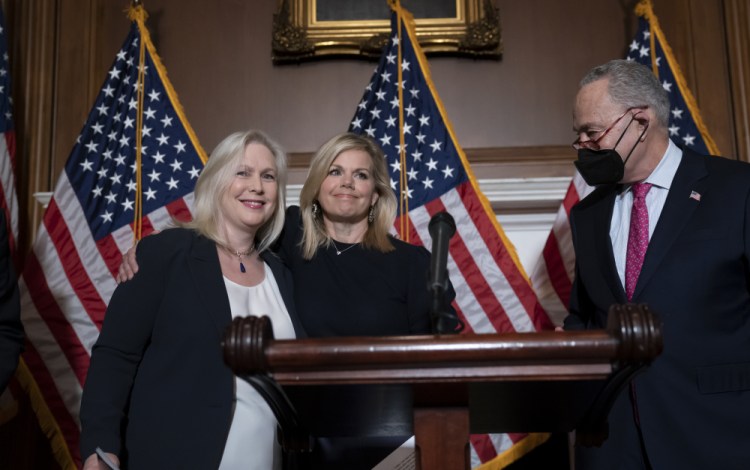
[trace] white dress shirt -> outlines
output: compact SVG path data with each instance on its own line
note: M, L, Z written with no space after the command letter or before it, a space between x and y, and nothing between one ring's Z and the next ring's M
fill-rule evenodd
M682 158L682 151L670 140L667 150L656 168L643 182L653 184L652 188L648 192L645 200L649 217L649 240L651 239L663 208L671 185ZM610 227L610 236L618 275L624 287L625 275L627 248L633 199L631 186L627 185L616 197Z

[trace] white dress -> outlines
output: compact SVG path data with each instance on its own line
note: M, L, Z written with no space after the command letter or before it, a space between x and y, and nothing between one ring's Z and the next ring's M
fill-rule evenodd
M277 439L277 421L272 411L263 398L256 392L254 388L243 380L235 378L235 396L234 413L219 470L260 470L281 469L281 449ZM295 335L291 320L280 293L275 279L270 268L265 265L265 278L260 284L250 287L239 285L224 277L233 318L244 316L269 316L272 322L275 339L294 339Z

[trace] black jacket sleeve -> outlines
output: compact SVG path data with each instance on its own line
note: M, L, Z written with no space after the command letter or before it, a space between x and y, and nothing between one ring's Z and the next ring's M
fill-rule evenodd
M24 333L20 318L20 303L18 286L10 252L7 228L4 212L0 209L0 392L4 390L17 367L19 356L23 348Z
M144 353L151 339L151 334L162 299L162 291L169 248L162 240L164 236L160 234L145 238L138 244L136 255L140 268L138 273L131 281L118 285L108 306L101 333L92 350L92 357L84 388L80 413L82 428L80 449L82 459L86 459L98 445L105 451L120 455L122 442L121 431L125 428L128 404L133 383Z

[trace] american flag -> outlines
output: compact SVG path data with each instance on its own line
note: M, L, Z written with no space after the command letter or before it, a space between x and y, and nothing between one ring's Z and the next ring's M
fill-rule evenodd
M684 148L688 148L699 153L718 155L718 149L700 115L696 101L689 89L673 54L659 25L650 1L643 1L636 6L636 12L639 16L639 27L634 39L629 45L627 59L636 61L651 68L662 83L663 88L668 92L671 108L668 128L670 137L676 144Z
M11 250L14 250L18 231L18 202L16 193L15 174L15 132L13 122L10 72L4 15L0 7L0 207L6 214L6 219L9 225L9 239L11 246Z
M540 306L515 252L499 225L487 199L481 192L464 153L460 146L432 81L426 59L416 39L412 15L397 5L393 5L392 28L387 46L358 106L349 128L352 132L368 135L378 143L386 154L392 188L401 201L396 227L402 239L420 245L430 241L428 226L431 216L442 211L448 211L456 220L457 232L450 242L448 263L450 277L457 294L454 306L466 326L465 332L484 333L530 331L551 327L548 317ZM496 459L515 445L528 446L537 436L503 434L472 436L472 466Z
M674 56L659 25L650 0L642 0L634 10L639 17L639 26L634 39L629 45L627 59L637 61L651 68L660 80L664 89L668 92L671 105L669 128L670 138L678 145L705 154L719 154L718 150L701 117L695 100L687 85ZM542 254L532 273L531 279L540 301L555 323L559 325L567 314L568 302L574 274L575 255L573 249L568 218L570 209L593 189L576 173L560 208Z
M0 6L0 210L4 211L10 251L16 267L19 267L18 252L16 248L16 242L18 235L18 203L15 179L15 132L13 123L10 70L4 15ZM11 391L17 389L17 383L13 382L0 394L0 425L11 419L15 415L18 405Z
M79 410L81 394L90 360L91 349L99 334L107 304L116 286L115 277L122 255L138 236L138 222L142 223L142 236L164 227L174 218L189 219L193 187L207 158L185 117L144 25L145 11L139 6L130 10L131 29L111 68L61 174L44 216L20 282L23 321L28 338L21 375L43 429L50 437L54 453L63 468L80 467L79 444L80 431Z

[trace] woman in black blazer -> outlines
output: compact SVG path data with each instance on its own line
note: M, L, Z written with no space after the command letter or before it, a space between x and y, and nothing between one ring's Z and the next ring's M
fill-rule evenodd
M132 281L118 286L108 307L102 331L93 349L81 407L81 456L88 456L83 469L99 469L95 448L99 447L124 468L240 468L280 469L280 451L276 437L276 421L272 412L251 386L235 378L223 361L220 345L224 331L234 316L267 315L272 318L276 338L292 338L303 335L294 307L290 273L268 249L284 226L286 156L279 146L260 131L231 134L216 147L196 184L193 221L142 240L137 249L139 271Z

